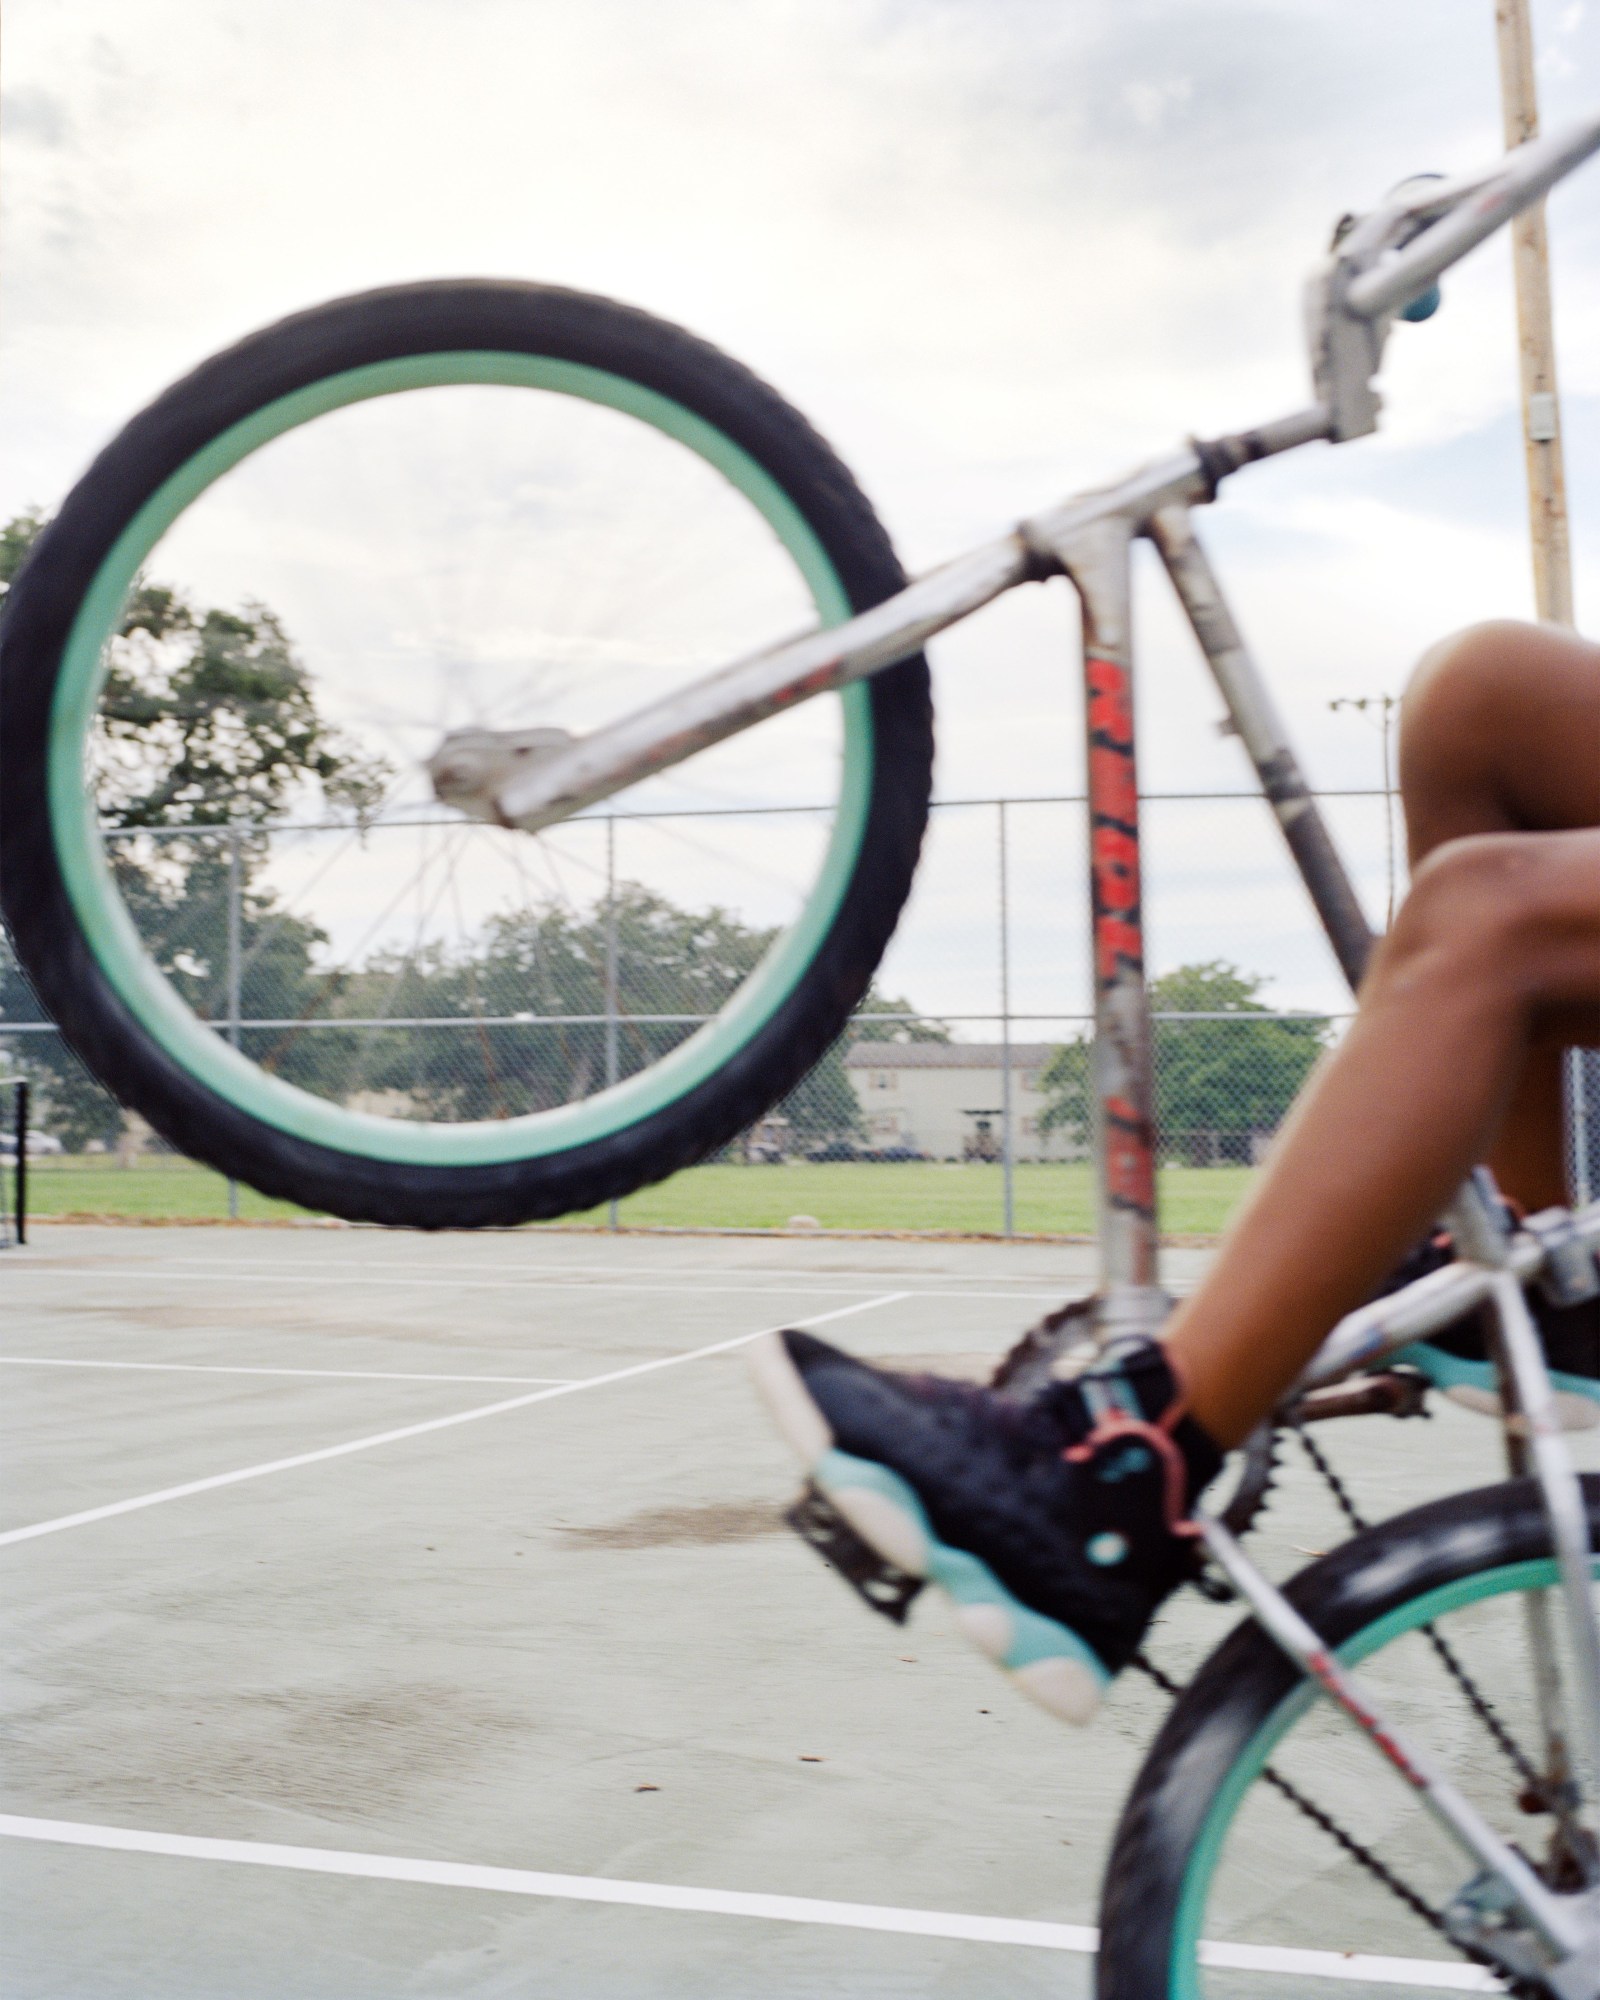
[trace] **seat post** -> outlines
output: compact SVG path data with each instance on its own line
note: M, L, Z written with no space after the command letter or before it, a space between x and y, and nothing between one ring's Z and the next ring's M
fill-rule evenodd
M1095 1025L1094 1078L1102 1306L1097 1318L1102 1334L1155 1330L1167 1305L1159 1289L1152 1043L1145 969L1131 633L1131 542L1134 523L1125 515L1110 515L1086 525L1059 552L1081 600Z

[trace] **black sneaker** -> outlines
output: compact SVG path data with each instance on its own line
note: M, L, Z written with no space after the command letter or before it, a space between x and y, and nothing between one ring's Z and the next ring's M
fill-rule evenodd
M1552 1305L1535 1285L1525 1294L1549 1367L1558 1416L1564 1429L1572 1431L1600 1426L1600 1296L1567 1306ZM1413 1366L1454 1402L1497 1418L1501 1413L1495 1366L1491 1358L1485 1308L1476 1308L1449 1326L1392 1354L1388 1361ZM1441 1230L1411 1251L1375 1296L1382 1297L1456 1260L1456 1249L1448 1232Z
M946 1590L964 1634L1050 1712L1078 1724L1092 1717L1107 1681L1130 1659L1159 1603L1199 1567L1191 1503L1220 1467L1221 1454L1184 1412L1162 1347L1144 1338L1119 1340L1086 1373L1020 1402L975 1385L874 1369L802 1331L769 1335L749 1350L757 1385L817 1490L888 1565Z

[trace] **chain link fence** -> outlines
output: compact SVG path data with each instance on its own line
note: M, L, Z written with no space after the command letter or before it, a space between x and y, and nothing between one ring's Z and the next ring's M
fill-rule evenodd
M525 866L517 835L429 819L399 825L153 828L111 835L107 852L148 946L201 1019L274 1075L350 1107L391 1117L449 1121L514 1117L580 1099L655 1062L718 1012L769 945L771 904L729 893L720 858L737 850L743 878L775 881L818 843L819 814L798 808L591 817L563 829L559 875L495 900L489 861ZM1094 1229L1092 1058L1082 798L949 801L935 807L919 884L875 987L844 1036L794 1092L714 1158L587 1219L602 1225L737 1229L807 1228L1087 1235ZM1209 1239L1224 1226L1316 1058L1341 1032L1350 1007L1255 793L1151 793L1145 807L1162 1221L1169 1234ZM35 1216L257 1217L293 1212L177 1157L82 1070L8 959L0 959L0 1074L31 1083L30 1205ZM1393 896L1392 798L1374 790L1324 800L1375 908ZM1581 1186L1600 1186L1600 1063L1588 1061L1573 1099L1574 1173ZM352 881L347 910L309 921L307 885L324 880L336 855Z

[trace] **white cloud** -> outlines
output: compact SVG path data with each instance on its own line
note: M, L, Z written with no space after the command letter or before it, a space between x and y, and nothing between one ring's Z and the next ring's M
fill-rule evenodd
M1305 399L1297 291L1334 218L1420 166L1467 167L1499 145L1492 23L1462 29L1459 0L1081 0L671 0L346 0L318 7L268 0L9 0L0 182L7 259L0 275L0 511L57 499L108 432L185 367L259 323L328 295L395 280L464 272L538 277L622 295L697 328L779 383L851 462L915 565L1182 436L1259 420ZM1493 525L1462 518L1450 453L1506 424L1517 394L1507 257L1493 244L1447 281L1447 313L1394 341L1382 439L1243 476L1206 527L1318 770L1349 779L1371 747L1325 712L1329 693L1394 688L1426 639L1483 611L1529 608L1516 473L1472 472ZM1077 782L1079 725L1067 675L1072 609L1053 592L1024 594L941 648L941 781L949 791L1055 790ZM1595 168L1550 204L1574 494L1593 511L1600 440L1600 209ZM1170 783L1178 771L1237 772L1236 753L1204 733L1213 707L1174 620L1152 606L1148 767ZM1593 100L1600 44L1592 9L1540 8L1541 43L1571 66L1543 80L1547 127ZM1594 519L1576 519L1580 613L1600 606Z
M1163 124L1170 114L1188 103L1193 95L1192 81L1186 76L1159 81L1134 80L1123 87L1122 98L1139 126L1148 132Z

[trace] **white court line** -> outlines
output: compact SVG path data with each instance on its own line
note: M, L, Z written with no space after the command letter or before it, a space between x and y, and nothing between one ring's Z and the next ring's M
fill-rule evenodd
M288 1470L354 1454L558 1398L634 1378L738 1348L780 1328L763 1328L691 1350L541 1389L526 1395L222 1474L214 1475L132 1498L0 1533L0 1546L21 1542ZM819 1325L894 1302L904 1294L890 1293L785 1324Z
M650 1265L610 1262L551 1264L533 1261L495 1264L495 1269L516 1274L548 1273L561 1277L651 1277L795 1279L814 1280L818 1271L799 1267ZM389 1275L396 1271L483 1276L484 1261L406 1263L387 1256L381 1262L357 1257L330 1257L317 1268L350 1270L373 1275ZM197 1252L176 1254L136 1267L154 1275L177 1264L224 1271L260 1269L258 1265ZM894 1269L835 1265L819 1274L835 1281L858 1277L869 1284L902 1274ZM51 1269L91 1275L98 1267L78 1259L48 1263L48 1254L35 1247L29 1262L17 1269ZM1011 1275L996 1272L976 1274L985 1283L1004 1285L1038 1285L1039 1273ZM1092 1241L1074 1247L1093 1253ZM951 1282L963 1283L960 1273L951 1273ZM820 1246L827 1246L826 1232L816 1239ZM938 1239L930 1239L930 1247L938 1248ZM919 1244L897 1246L915 1250Z
M493 1279L426 1276L413 1267L374 1267L344 1274L319 1270L288 1272L217 1263L205 1265L173 1258L158 1265L123 1267L44 1266L21 1267L17 1275L71 1276L79 1284L95 1276L118 1279L149 1277L195 1281L201 1275L216 1275L237 1283L265 1283L315 1287L384 1285L457 1292L556 1289L603 1293L618 1292L659 1296L664 1288L661 1282L644 1283L581 1279L546 1279L535 1274L517 1278ZM870 1288L862 1283L761 1284L709 1286L696 1282L686 1287L698 1297L791 1295L798 1289L821 1294L859 1293Z
M0 1814L0 1837L116 1851L536 1897L852 1929L1092 1954L1098 1947L1098 1932L1088 1926L758 1893L719 1890L235 1840L217 1839ZM1505 1989L1477 1966L1364 1954L1202 1942L1200 1962L1217 1968L1444 1991L1495 1993Z
M537 1376L417 1373L315 1369L213 1364L189 1364L72 1358L0 1356L0 1365L163 1372L195 1372L231 1375L332 1379L397 1381L432 1383L555 1384L583 1378Z
M797 1284L706 1285L697 1274L665 1273L655 1282L640 1285L625 1280L545 1277L532 1267L524 1275L500 1279L429 1277L414 1266L356 1266L349 1277L323 1271L289 1272L178 1258L144 1266L21 1265L7 1276L69 1276L79 1283L98 1277L114 1279L149 1278L196 1282L199 1276L216 1273L240 1284L266 1283L324 1288L332 1284L370 1286L381 1284L453 1291L537 1291L543 1289L565 1289L599 1294L616 1292L657 1296L674 1289L690 1292L696 1297L790 1295L797 1289L824 1296L868 1290L867 1283L838 1282L839 1273L819 1280L796 1275ZM1064 1295L1061 1287L1031 1292L990 1292L945 1286L932 1289L910 1288L895 1297L1006 1302L1059 1301ZM666 1278L687 1276L687 1281L676 1288L665 1282ZM883 1274L862 1274L879 1283Z

